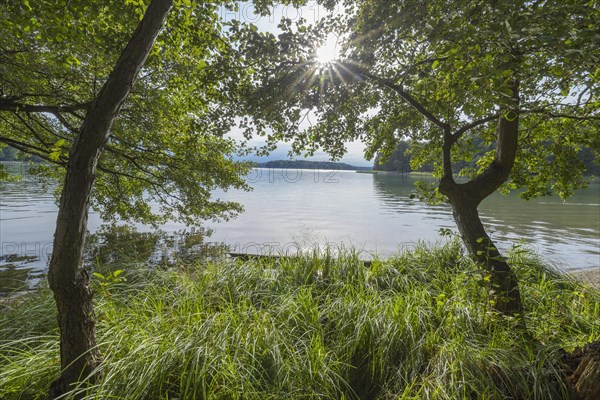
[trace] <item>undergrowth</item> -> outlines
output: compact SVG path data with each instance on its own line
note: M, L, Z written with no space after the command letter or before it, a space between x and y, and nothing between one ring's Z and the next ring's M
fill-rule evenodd
M419 246L413 251L365 266L351 250L333 257L328 253L289 258L236 261L227 260L182 264L166 269L129 265L123 274L128 281L117 280L105 285L94 277L98 340L104 360L98 372L103 377L84 393L87 399L499 399L571 399L562 375L559 348L569 349L600 338L600 293L577 283L540 262L534 255L521 251L511 253L510 262L518 274L525 303L527 333L514 320L494 314L488 300L489 280L463 253L457 241L438 247ZM43 287L37 294L5 307L0 313L0 399L43 399L51 382L59 373L58 333L51 293Z

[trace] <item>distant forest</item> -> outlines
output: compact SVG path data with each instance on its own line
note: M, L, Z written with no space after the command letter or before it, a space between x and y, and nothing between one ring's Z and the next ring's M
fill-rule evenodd
M369 167L359 167L350 165L345 163L322 161L292 160L278 160L258 164L259 167L268 168L320 169L323 170L367 170L372 169ZM385 162L381 163L382 156L378 153L374 161L373 170L383 171L404 172L412 172L410 165L411 155L406 153L411 144L406 141L400 141L393 152ZM583 163L586 169L586 175L600 176L600 166L595 160L594 152L588 148L584 148L578 154L579 158ZM17 150L9 146L0 149L0 161L26 161L39 162L44 161L36 157L24 155ZM468 166L468 162L459 162L455 164L458 170ZM432 165L425 165L417 171L427 171L431 172L433 169ZM483 153L492 149L491 145L487 147L481 146L477 153Z
M381 154L377 154L374 163L373 170L384 171L402 172L406 173L412 171L410 164L411 160L411 155L406 153L410 146L410 142L406 141L400 141L394 151L386 161L382 162L382 158ZM586 170L585 174L588 175L600 176L600 166L595 158L593 151L586 147L579 151L578 157L584 165ZM475 144L478 149L474 158L481 156L484 153L493 149L492 145L486 146L482 143ZM463 161L455 163L456 170L460 170L470 165ZM425 165L417 171L427 171L431 172L433 169L433 165Z
M262 163L258 163L257 166L263 168L303 169L337 170L371 170L371 167L359 167L340 162L322 161L294 160L278 160ZM14 148L6 146L0 149L0 161L23 161L42 162L43 160L37 157L33 157L22 153Z

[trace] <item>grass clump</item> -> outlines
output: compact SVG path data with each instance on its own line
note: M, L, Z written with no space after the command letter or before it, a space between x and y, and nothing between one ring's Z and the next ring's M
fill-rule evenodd
M183 265L164 270L158 269L129 268L125 273L128 279L97 289L98 343L105 358L100 371L103 379L85 392L88 399L569 399L571 395L562 378L558 348L571 348L600 338L600 294L544 266L529 253L513 253L510 261L521 279L529 334L517 328L517 322L494 314L488 300L488 279L464 254L457 242L438 247L419 246L413 251L366 266L351 251L333 258L327 254L289 258L244 261L221 261ZM42 399L52 379L58 375L58 332L53 320L54 311L50 292L45 289L0 314L0 399Z

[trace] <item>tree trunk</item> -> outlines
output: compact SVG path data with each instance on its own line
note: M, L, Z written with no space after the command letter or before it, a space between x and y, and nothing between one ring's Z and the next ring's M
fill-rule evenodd
M78 136L71 150L66 176L60 202L52 256L49 269L49 283L54 295L57 306L60 334L61 376L51 384L50 398L56 398L73 389L75 384L82 382L93 383L98 376L92 372L98 367L101 357L96 345L94 315L89 279L83 265L83 250L86 236L87 216L98 160L109 136L110 128L131 88L138 73L145 61L172 5L172 0L153 0L102 89L88 111Z
M479 217L477 209L479 204L488 196L496 191L508 178L515 161L518 144L519 120L518 108L519 102L519 82L514 80L509 83L512 90L512 99L501 111L498 121L496 133L496 149L494 159L484 171L471 180L463 184L457 184L453 178L451 154L451 149L454 143L460 138L460 134L452 135L448 127L445 132L442 151L444 173L439 185L439 191L448 198L453 208L453 215L463 241L474 260L485 267L489 273L492 290L491 296L496 310L506 315L523 315L523 308L518 283L516 276L487 233Z
M461 194L454 194L450 199L453 209L453 215L463 241L474 260L486 268L490 275L490 283L492 287L491 298L495 310L506 315L522 315L523 310L518 282L516 276L487 233L479 217L476 203L464 192L457 192Z
M60 351L62 372L60 378L53 383L50 392L51 398L55 398L67 392L71 385L88 377L93 384L94 379L91 373L100 363L100 353L96 346L94 314L88 276L82 264L87 221L87 214L89 199L94 179L95 159L81 160L80 150L76 148L72 155L61 198L49 275L50 286L53 290L58 312L58 321L61 333L60 340Z

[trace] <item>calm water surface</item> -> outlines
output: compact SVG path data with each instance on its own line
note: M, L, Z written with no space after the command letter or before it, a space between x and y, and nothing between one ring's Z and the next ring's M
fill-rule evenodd
M350 171L336 171L257 169L247 178L255 189L251 192L232 191L215 193L216 197L239 202L245 206L245 212L235 219L219 223L209 222L204 225L214 230L210 241L227 243L235 252L261 253L289 251L329 243L343 244L363 251L365 259L374 254L383 256L414 246L418 240L437 242L440 228L456 230L449 206L432 206L410 198L415 178L392 174L363 174ZM600 185L594 184L587 189L579 192L566 203L552 197L525 201L513 194L508 196L493 195L481 205L480 210L484 223L498 244L505 249L521 240L564 269L600 268ZM10 263L10 254L40 258L27 263L28 267L41 271L47 264L57 211L53 194L34 181L0 184L0 265ZM102 223L98 215L91 213L89 229L94 232ZM181 224L171 223L162 227L168 232L184 228ZM138 226L141 230L149 228Z

